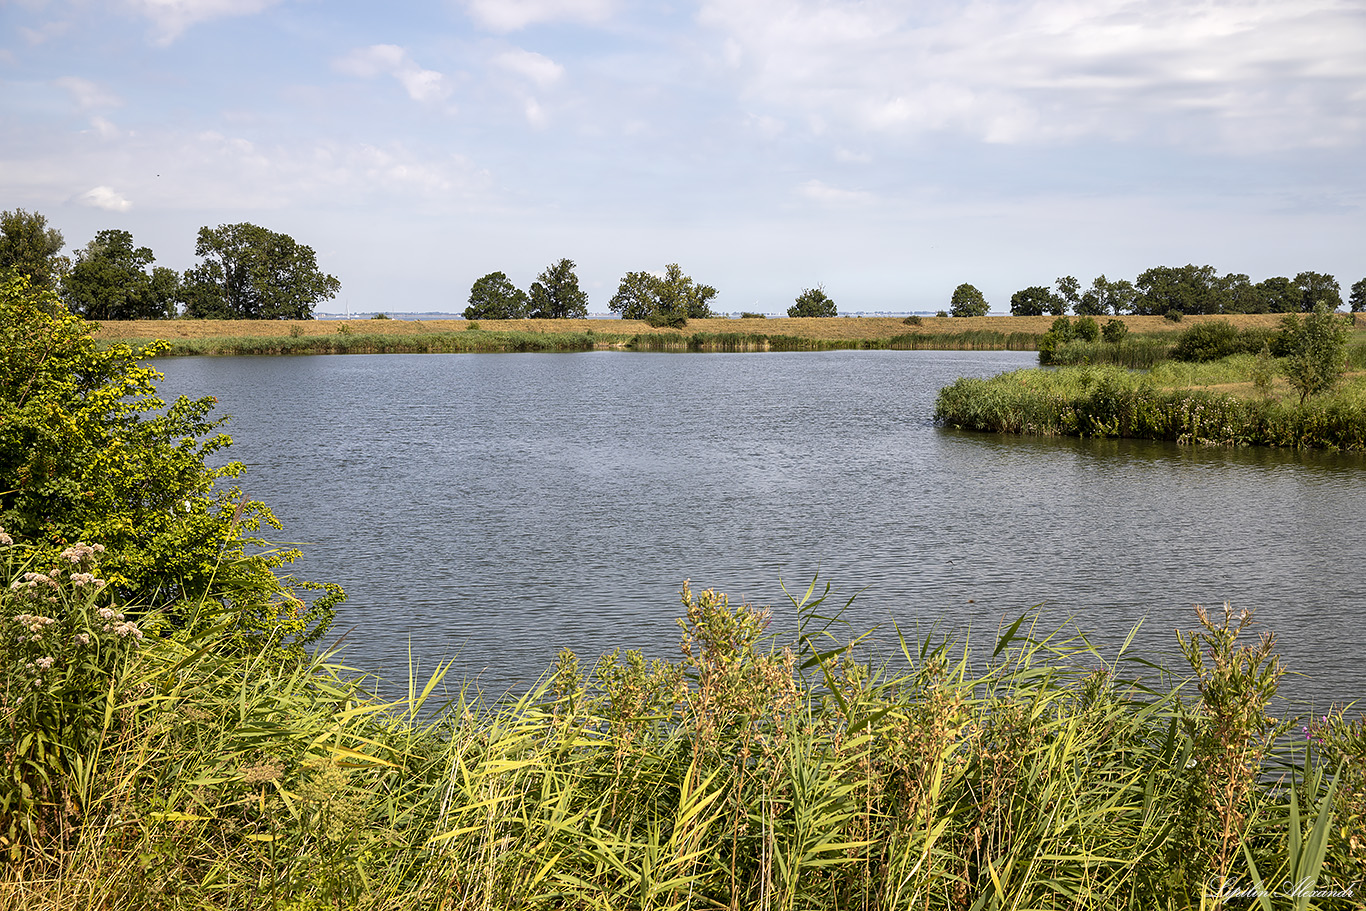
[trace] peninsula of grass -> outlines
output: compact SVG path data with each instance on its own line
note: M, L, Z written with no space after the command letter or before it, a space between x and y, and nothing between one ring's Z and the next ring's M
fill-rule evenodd
M1258 445L1307 449L1366 450L1366 374L1360 369L1366 359L1366 348L1354 347L1352 361L1355 365L1335 391L1303 400L1282 377L1264 376L1260 385L1253 381L1259 368L1256 356L1237 355L1201 365L1166 360L1144 374L1109 365L1018 370L987 379L961 378L940 391L935 406L935 421L945 426L967 430L1047 436L1113 437L1221 445Z
M161 355L204 355L388 353L430 353L619 350L666 351L791 351L851 349L1036 350L1054 317L987 316L962 318L918 317L908 321L898 317L755 318L691 320L682 328L654 327L643 321L614 319L574 320L410 320L392 319L310 320L213 320L101 321L97 339L102 343L144 344L160 338L170 345ZM1204 317L1190 317L1182 327L1159 317L1120 317L1131 330L1131 341L1151 337L1163 352L1176 331ZM1237 319L1250 324L1274 326L1275 316L1245 316Z

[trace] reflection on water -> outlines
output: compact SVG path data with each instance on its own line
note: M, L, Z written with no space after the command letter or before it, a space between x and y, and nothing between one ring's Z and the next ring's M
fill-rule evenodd
M1174 629L1191 627L1193 603L1248 605L1279 637L1290 667L1311 677L1287 684L1294 695L1342 701L1366 696L1366 671L1356 662L1363 628L1360 526L1366 511L1366 461L1355 455L1194 448L1131 441L1012 438L940 430L930 423L936 390L961 375L987 375L1033 363L1033 354L1016 352L863 352L663 355L614 352L555 355L392 355L277 358L197 358L160 361L166 394L217 395L251 496L271 503L291 538L308 542L300 575L340 582L350 594L337 626L354 629L346 656L358 667L405 674L409 645L425 666L448 654L492 691L525 684L545 670L563 645L590 657L617 646L673 655L682 579L775 607L778 624L791 623L780 581L800 594L818 571L840 603L858 594L845 616L857 632L877 625L876 648L891 650L897 633L931 626L988 637L1000 621L1040 603L1049 624L1071 617L1098 646L1114 647L1142 619L1138 644L1176 661Z

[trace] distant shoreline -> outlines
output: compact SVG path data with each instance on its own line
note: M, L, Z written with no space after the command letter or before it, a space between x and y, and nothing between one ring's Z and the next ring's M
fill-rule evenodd
M96 338L102 344L168 342L160 356L189 355L553 351L624 350L681 351L787 351L853 349L1036 350L1038 341L1053 323L1053 316L987 316L983 317L900 317L762 318L719 318L689 321L684 328L655 328L642 321L615 319L535 320L393 319L364 318L297 320L195 320L101 321ZM1276 326L1280 314L1188 316L1180 324L1157 316L1109 317L1123 321L1133 333L1169 336L1203 320L1227 320L1239 326Z

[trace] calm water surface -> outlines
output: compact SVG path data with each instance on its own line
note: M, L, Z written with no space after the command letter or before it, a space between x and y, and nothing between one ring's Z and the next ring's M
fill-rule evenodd
M930 423L936 390L961 375L987 375L1036 363L1025 352L861 352L680 355L603 352L578 354L406 355L167 359L163 394L217 395L249 497L268 502L286 526L281 538L306 542L300 576L339 582L349 593L335 629L352 631L345 656L354 667L403 678L411 651L424 668L454 656L457 670L495 693L532 682L566 646L586 660L618 646L661 656L676 654L681 581L774 607L778 624L791 622L780 582L799 595L817 574L840 603L858 594L846 615L858 632L877 626L874 648L890 649L896 630L972 631L985 644L1001 622L1042 603L1048 623L1070 619L1110 652L1141 619L1140 645L1166 662L1177 663L1174 630L1192 627L1194 603L1255 608L1259 624L1276 632L1292 672L1283 690L1320 704L1366 697L1366 590L1361 573L1366 497L1366 461L1359 456L1197 448L1137 442L1013 438L946 431Z

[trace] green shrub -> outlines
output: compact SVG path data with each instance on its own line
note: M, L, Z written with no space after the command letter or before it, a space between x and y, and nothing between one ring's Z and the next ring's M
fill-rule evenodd
M1170 309L1163 314L1164 319L1174 322L1181 322L1183 318L1183 312L1177 309Z
M1121 320L1115 319L1110 319L1106 323L1102 330L1102 337L1106 343L1117 345L1123 341L1129 332L1127 324Z
M916 314L912 314L903 319L903 324L913 326L920 326L922 323L922 317Z
M40 565L79 541L99 541L108 549L102 560L111 598L120 609L163 610L176 624L192 624L207 593L250 606L251 620L239 633L302 647L324 633L343 594L337 586L319 586L276 575L298 552L273 548L254 534L264 525L280 528L267 506L246 499L238 488L225 483L241 472L238 462L211 469L205 462L232 442L209 416L215 400L181 398L168 405L155 396L160 373L140 363L166 347L161 342L136 350L120 344L99 350L92 338L92 325L71 314L52 293L33 289L23 277L0 281L0 412L0 524L38 548L34 558ZM301 592L322 590L309 606Z
M1100 337L1100 329L1095 319L1090 316L1084 315L1077 318L1072 326L1073 337L1089 342L1096 342Z
M1182 332L1172 351L1172 358L1184 361L1212 361L1243 351L1243 345L1237 329L1229 322L1222 320L1200 322Z
M678 310L655 310L644 316L644 321L649 325L655 328L682 328L686 326L688 318L685 312Z

